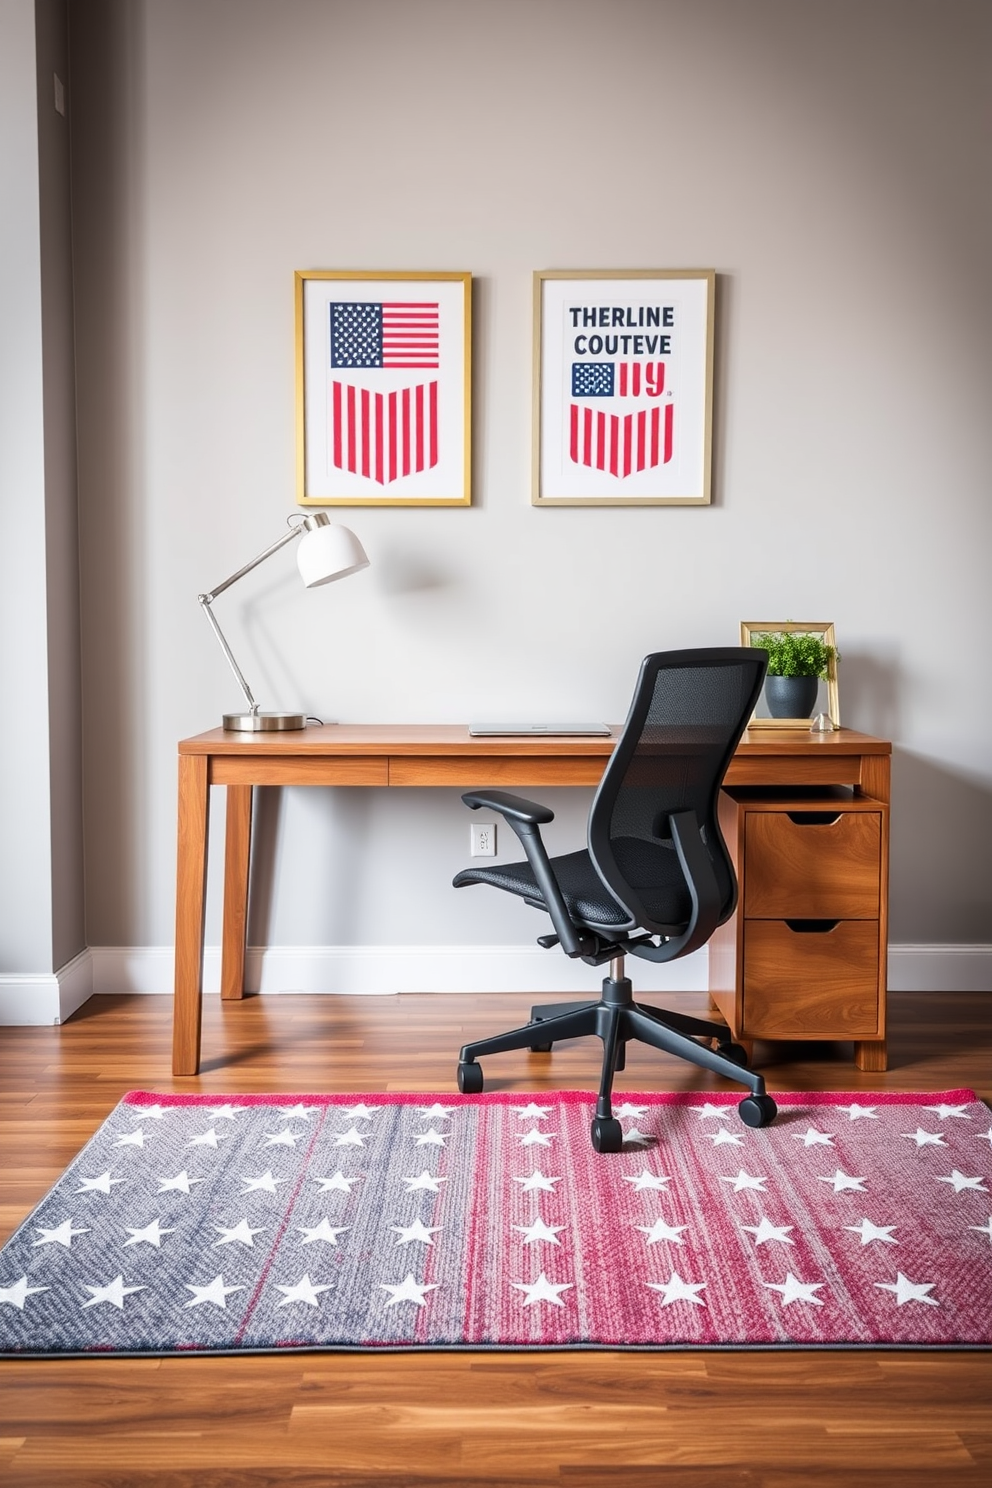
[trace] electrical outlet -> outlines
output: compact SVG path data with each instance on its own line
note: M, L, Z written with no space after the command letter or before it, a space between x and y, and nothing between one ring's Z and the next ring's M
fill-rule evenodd
M496 853L496 823L474 822L470 824L470 854L474 857L494 857Z

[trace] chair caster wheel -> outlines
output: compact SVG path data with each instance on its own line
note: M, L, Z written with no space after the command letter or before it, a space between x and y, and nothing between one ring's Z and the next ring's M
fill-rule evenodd
M614 1118L603 1118L595 1117L591 1124L591 1139L594 1150L601 1153L622 1151L623 1134L620 1122Z
M739 1104L737 1109L740 1118L745 1125L752 1128L762 1128L772 1123L777 1113L777 1107L773 1099L768 1094L747 1097Z
M739 1067L744 1068L748 1067L748 1057L747 1052L741 1045L731 1042L716 1045L716 1052Z
M457 1074L458 1090L464 1094L476 1094L482 1092L484 1087L484 1077L482 1069L477 1062L459 1062Z

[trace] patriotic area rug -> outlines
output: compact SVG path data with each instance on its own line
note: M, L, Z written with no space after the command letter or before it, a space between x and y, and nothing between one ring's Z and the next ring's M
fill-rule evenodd
M0 1253L0 1352L37 1355L437 1348L988 1347L992 1323L992 1113L967 1090L932 1095L776 1095L780 1114L772 1127L753 1131L739 1122L736 1095L646 1094L621 1097L615 1110L626 1131L622 1153L597 1155L588 1137L594 1099L586 1093L454 1095L127 1096Z

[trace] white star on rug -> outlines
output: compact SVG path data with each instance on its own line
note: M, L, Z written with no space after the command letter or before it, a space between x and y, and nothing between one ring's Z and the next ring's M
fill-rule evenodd
M185 1284L185 1289L190 1290L194 1294L192 1298L184 1304L185 1308L208 1304L226 1310L226 1296L246 1288L241 1285L224 1286L222 1274L218 1274L211 1282L204 1286L199 1286L192 1284Z
M730 1111L729 1107L722 1105L718 1105L708 1102L701 1106L690 1108L701 1118L714 1117L722 1120L729 1119Z
M127 1181L122 1178L115 1178L111 1176L111 1169L95 1178L82 1178L81 1186L75 1190L76 1194L87 1192L99 1192L110 1196L112 1186Z
M270 1169L263 1174L252 1179L246 1175L240 1175L241 1179L247 1186L241 1193L245 1194L257 1191L270 1193L274 1195L278 1184L285 1183L287 1179L275 1180Z
M734 1184L734 1193L746 1190L753 1190L765 1193L764 1185L767 1180L767 1175L761 1176L750 1175L744 1169L739 1169L737 1176L721 1176L720 1181Z
M697 1306L705 1306L707 1302L696 1294L707 1288L705 1283L689 1283L683 1280L677 1271L673 1270L668 1283L646 1283L650 1287L662 1296L662 1305L667 1307L681 1300Z
M634 1227L645 1234L647 1245L663 1242L682 1244L681 1233L687 1229L688 1225L671 1226L662 1218L657 1218L651 1226L639 1225Z
M806 1302L818 1306L824 1306L822 1299L817 1298L815 1294L825 1283L804 1283L798 1280L791 1272L787 1272L784 1284L762 1283L766 1288L781 1291L783 1305L788 1305L796 1301Z
M985 1226L969 1226L968 1228L976 1231L980 1233L985 1233L992 1242L992 1215Z
M25 1274L19 1280L8 1287L0 1287L0 1305L8 1305L23 1311L26 1299L29 1295L50 1290L48 1286L29 1286Z
M390 1308L404 1301L411 1301L420 1306L426 1306L426 1293L440 1286L440 1283L426 1284L418 1284L412 1273L408 1273L401 1284L379 1284L381 1288L393 1294L385 1305Z
M834 1134L822 1132L811 1125L805 1134L793 1133L794 1139L803 1141L806 1148L816 1145L834 1146Z
M892 1238L892 1232L897 1226L878 1226L864 1217L859 1224L846 1226L844 1228L859 1235L863 1246L875 1241L893 1245L898 1244L896 1240Z
M141 1148L143 1148L145 1141L145 1134L143 1129L139 1128L134 1131L123 1135L116 1139L113 1145L117 1147L121 1147L129 1145Z
M301 1133L297 1134L289 1128L285 1128L277 1134L264 1133L266 1146L283 1146L294 1148L296 1144L305 1134Z
M171 1179L163 1177L159 1178L159 1193L170 1191L179 1191L189 1195L191 1191L191 1186L205 1182L204 1178L190 1178L186 1170L182 1170L178 1175Z
M411 1193L419 1190L435 1192L440 1192L440 1183L447 1181L447 1177L435 1177L425 1170L415 1177L404 1177L402 1181L408 1184L407 1192Z
M229 1134L218 1134L212 1126L205 1132L195 1136L185 1145L190 1146L202 1146L214 1149L218 1148L219 1142L228 1138Z
M967 1189L988 1192L980 1177L967 1177L954 1168L949 1176L938 1177L936 1181L953 1185L955 1193L959 1193Z
M832 1184L835 1193L849 1190L853 1191L864 1192L866 1180L864 1177L855 1177L847 1174L838 1168L833 1176L818 1176L818 1181Z
M436 1235L443 1226L433 1225L429 1227L416 1218L411 1225L390 1225L390 1229L400 1237L395 1244L400 1245L409 1245L411 1241L419 1240L425 1245L434 1245L431 1235Z
M911 1301L917 1301L930 1306L940 1307L940 1302L927 1294L933 1289L934 1284L914 1284L905 1276L899 1272L895 1283L874 1283L875 1287L879 1289L889 1290L895 1294L897 1303L900 1307Z
M247 1218L243 1218L235 1227L226 1227L214 1224L213 1228L220 1234L221 1238L212 1245L216 1247L233 1243L239 1243L249 1248L253 1248L253 1234L264 1232L264 1227L250 1228Z
M149 1119L160 1120L164 1119L165 1109L161 1104L155 1104L141 1107L141 1119Z
M514 1225L514 1229L522 1233L524 1237L523 1244L531 1244L540 1241L545 1241L560 1246L561 1242L557 1238L558 1233L567 1227L563 1226L548 1226L541 1217L537 1215L530 1226Z
M635 1105L628 1102L625 1102L614 1108L613 1114L616 1119L638 1119L646 1115L649 1107L642 1105Z
M352 1227L331 1227L328 1217L324 1216L318 1226L314 1227L297 1226L304 1237L300 1244L307 1244L321 1242L337 1245L337 1236L346 1231Z
M651 1134L645 1133L635 1126L633 1126L623 1132L623 1140L624 1144L646 1145L653 1143L656 1138Z
M362 1175L358 1175L348 1178L339 1170L331 1178L317 1178L313 1180L322 1192L337 1190L346 1193L350 1193L352 1185L357 1182Z
M991 1126L987 1132L979 1133L975 1134L975 1138L978 1140L984 1140L992 1144L992 1128Z
M745 1144L742 1136L731 1132L726 1127L720 1127L714 1132L704 1133L716 1146L725 1145L741 1146Z
M369 1120L383 1109L382 1107L371 1107L363 1102L354 1106L341 1108L341 1113L345 1119L353 1122L359 1119Z
M164 1229L160 1228L160 1221L156 1218L143 1228L137 1228L125 1227L126 1232L132 1237L124 1242L124 1248L138 1244L147 1243L157 1248L161 1248L161 1241L163 1236L174 1232L174 1227Z
M363 1147L367 1139L368 1135L359 1132L356 1126L353 1125L347 1132L334 1136L334 1145L339 1146L346 1146L351 1145L359 1147Z
M296 1105L285 1107L277 1107L280 1117L284 1120L299 1119L305 1121L310 1120L310 1113L318 1108L314 1106L308 1106L301 1103L294 1104Z
M316 1307L320 1305L318 1301L319 1294L332 1289L332 1284L313 1284L307 1272L301 1277L300 1281L293 1286L287 1286L280 1284L276 1284L276 1289L285 1293L282 1299L277 1305L281 1307L298 1303Z
M634 1191L651 1190L664 1190L671 1180L671 1175L654 1174L643 1168L639 1175L621 1175L625 1181L634 1185Z
M215 1107L207 1108L207 1113L210 1120L215 1121L221 1119L234 1120L238 1114L247 1109L247 1108L228 1103Z
M529 1176L514 1176L514 1180L522 1185L524 1192L541 1190L555 1193L554 1184L562 1180L560 1176L548 1176L536 1168Z
M779 1226L774 1225L763 1215L758 1226L745 1225L740 1226L741 1229L754 1234L756 1246L775 1240L790 1245L795 1245L787 1234L795 1227L791 1225Z
M48 1229L41 1227L37 1227L41 1238L33 1242L33 1248L49 1244L58 1244L70 1249L74 1236L90 1232L87 1228L73 1229L72 1219L67 1219L59 1227Z
M420 1220L415 1220L411 1226L391 1226L392 1230L399 1236L395 1244L401 1246L417 1241L430 1245L434 1244L432 1236L443 1227L425 1227Z
M933 1106L924 1106L923 1109L936 1113L941 1120L952 1118L970 1120L971 1118L964 1105L955 1105L943 1103Z
M456 1108L452 1106L446 1106L436 1102L428 1107L419 1108L421 1115L421 1119L426 1121L443 1120L450 1120L450 1113Z
M837 1106L839 1110L848 1112L850 1122L859 1119L880 1119L877 1114L877 1106L864 1106L855 1102L848 1106Z
M534 1127L522 1136L518 1137L518 1141L524 1146L539 1145L550 1146L552 1139L558 1133L545 1133Z
M512 1108L514 1112L520 1119L541 1120L545 1119L551 1110L551 1106L545 1106L539 1105L534 1102L530 1102L527 1106Z
M432 1128L425 1133L417 1134L415 1138L415 1145L429 1145L444 1146L446 1143L446 1135Z
M929 1145L947 1146L944 1137L940 1134L927 1132L918 1127L915 1133L901 1133L902 1137L915 1141L918 1147Z
M142 1285L132 1286L125 1286L122 1275L118 1275L112 1282L104 1286L91 1286L85 1283L83 1288L93 1294L89 1300L81 1304L81 1311L100 1304L110 1304L122 1310L127 1296L148 1288Z
M535 1305L542 1302L547 1302L560 1307L565 1305L560 1293L574 1288L574 1284L570 1283L557 1284L551 1283L542 1270L536 1282L531 1284L521 1283L515 1283L511 1284L514 1289L521 1290L526 1294L522 1305L527 1306Z

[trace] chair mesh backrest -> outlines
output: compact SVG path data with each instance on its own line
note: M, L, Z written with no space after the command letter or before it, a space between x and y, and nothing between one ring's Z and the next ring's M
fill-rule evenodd
M670 841L669 815L693 809L703 832L721 891L724 918L733 910L736 893L735 874L717 821L718 792L729 762L752 713L764 679L768 654L751 648L712 648L652 654L644 661L626 725L604 775L592 807L589 826L589 851L604 882L643 926L650 928L643 905L619 868L610 845L620 839L637 839L655 844Z

